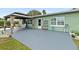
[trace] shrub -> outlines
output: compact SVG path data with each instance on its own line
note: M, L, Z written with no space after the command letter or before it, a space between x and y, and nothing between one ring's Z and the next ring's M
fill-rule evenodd
M8 26L10 26L10 21L7 21L6 24Z
M4 21L0 21L0 26L4 26Z
M0 22L0 26L4 27L2 26L4 26L4 21L2 19ZM10 27L10 21L6 21L6 26L9 27ZM14 24L19 24L19 22L17 21L15 21Z
M79 36L79 32L77 31L72 31L72 33L74 33L78 36Z
M0 26L4 26L4 21L0 21ZM10 22L8 20L6 23L7 26L10 26Z
M15 21L14 24L19 24L19 22L17 21Z
M79 36L79 32L74 33L78 36Z
M71 34L72 38L75 38L77 36L75 34Z

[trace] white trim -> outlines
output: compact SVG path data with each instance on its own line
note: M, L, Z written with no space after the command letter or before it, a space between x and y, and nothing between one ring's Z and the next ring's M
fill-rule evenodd
M52 28L52 26L55 27L65 27L65 25L50 25Z
M57 21L58 22L56 18L56 24L57 25L52 25L51 23L51 19L50 22L50 26L59 27L64 27L65 25L65 17L63 16L57 16L52 18L55 18L63 17L64 23L64 25L58 25Z
M37 22L38 28L38 29L42 29L43 22L42 18L38 18ZM41 19L41 26L38 25L38 20Z

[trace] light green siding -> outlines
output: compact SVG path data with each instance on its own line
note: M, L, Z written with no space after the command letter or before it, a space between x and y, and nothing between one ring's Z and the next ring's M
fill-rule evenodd
M37 29L38 27L38 23L37 22L38 18L33 19L34 21L34 28Z
M78 31L79 33L79 12L74 12L76 13L72 13L62 14L49 16L41 17L43 20L48 20L48 30L54 30L59 31L57 30L63 31L64 29L65 28L60 28L56 27L58 28L54 27L53 28L51 27L50 26L50 20L54 17L58 17L60 16L63 17L61 16L65 17L65 24L68 24L70 28L70 31ZM37 22L38 18L33 19L35 20L35 28L37 28L38 27ZM40 17L39 16L39 18L40 18Z
M65 20L67 25L68 24L70 28L70 31L78 31L79 33L79 13L75 13L71 14L65 15Z
M79 12L75 13L70 13L66 14L54 15L57 16L64 16L65 18L65 24L68 24L70 29L70 31L78 31L79 33Z
M43 17L43 20L48 20L48 26L47 27L49 31L50 29L50 19L51 21L52 17L50 17L46 16L48 17Z
M52 18L56 16L46 16L48 17L43 17L43 20L48 20L48 30L59 31L63 31L65 30L61 27L53 27L49 26L51 25L51 19L54 19Z

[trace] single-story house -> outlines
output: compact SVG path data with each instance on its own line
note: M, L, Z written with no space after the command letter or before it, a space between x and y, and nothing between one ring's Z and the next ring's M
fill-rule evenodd
M26 28L37 29L47 30L58 31L67 31L65 32L70 31L78 31L79 33L79 10L70 10L68 11L60 12L48 14L41 15L31 16L28 15L23 13L15 12L9 15L4 16L5 20L9 20L11 22L11 26L12 25L14 21L19 21L19 24L22 25L26 24Z

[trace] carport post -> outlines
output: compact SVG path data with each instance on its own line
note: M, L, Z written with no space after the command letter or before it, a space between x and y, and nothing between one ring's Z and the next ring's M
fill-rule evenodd
M11 34L13 34L14 25L14 21L15 17L14 16L10 16L10 22Z
M34 30L34 20L32 18L32 27Z
M6 32L6 18L4 18L4 32Z

